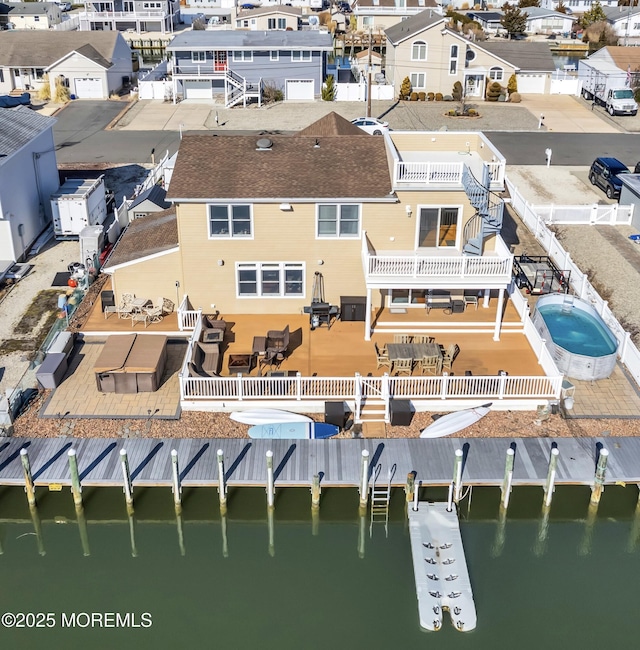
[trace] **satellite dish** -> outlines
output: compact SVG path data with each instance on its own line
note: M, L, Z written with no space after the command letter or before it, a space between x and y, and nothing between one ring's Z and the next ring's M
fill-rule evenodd
M318 16L309 16L308 21L310 26L315 26L319 25L319 20Z

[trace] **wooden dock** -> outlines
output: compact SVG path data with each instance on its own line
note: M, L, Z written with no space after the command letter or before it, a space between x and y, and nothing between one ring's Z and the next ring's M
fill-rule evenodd
M68 455L70 448L76 451L81 484L85 486L110 487L123 485L120 449L127 451L133 486L171 486L172 474L171 449L178 450L180 483L185 487L214 486L218 483L216 453L219 448L224 451L226 480L229 486L264 486L267 475L265 457L267 450L273 451L275 487L309 487L315 474L320 475L322 487L358 487L360 480L363 449L369 450L370 472L380 463L384 472L395 463L394 486L403 486L409 473L415 472L417 481L430 486L448 485L452 481L455 449L462 449L464 455L463 484L478 486L501 486L504 475L506 451L512 446L515 450L513 486L544 485L552 446L557 446L559 453L556 481L558 485L589 485L593 483L597 457L601 448L609 450L606 483L640 483L640 438L534 438L516 439L504 438L468 439L446 438L430 440L417 439L263 440L237 439L144 439L0 438L0 486L24 486L24 478L20 455L22 447L28 451L35 486L71 485Z

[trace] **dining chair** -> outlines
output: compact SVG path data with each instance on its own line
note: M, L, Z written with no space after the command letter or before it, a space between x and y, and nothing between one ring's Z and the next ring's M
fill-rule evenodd
M392 373L396 375L404 374L408 375L412 375L413 363L413 359L410 358L406 359L395 359L392 364Z
M433 374L440 374L442 370L442 357L435 355L437 356L427 356L423 357L418 360L418 365L422 375L426 372Z
M377 369L385 367L389 368L391 370L392 365L387 353L386 350L382 351L374 341L375 351L376 351Z
M435 338L427 335L414 335L413 338L413 343L420 344L426 344L433 343L435 342Z
M461 350L457 344L451 344L443 355L442 361L442 365L443 369L451 370L453 363Z
M132 302L135 298L135 294L129 293L123 293L121 297L121 301L118 307L117 313L119 318L123 319L127 319L131 317L132 309Z
M394 343L407 344L413 343L412 342L413 337L411 335L401 334L395 334L394 337Z

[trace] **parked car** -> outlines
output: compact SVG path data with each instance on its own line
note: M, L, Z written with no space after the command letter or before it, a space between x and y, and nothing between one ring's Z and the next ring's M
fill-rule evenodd
M385 132L389 132L389 127L388 122L382 121L372 117L358 117L350 122L368 133L374 135L381 135Z
M65 12L70 11L71 11L72 7L71 2L59 1L57 3L61 11Z
M594 185L596 185L605 191L607 198L619 198L622 185L618 175L629 173L629 169L620 161L614 158L608 157L598 157L592 164L589 173L590 182Z

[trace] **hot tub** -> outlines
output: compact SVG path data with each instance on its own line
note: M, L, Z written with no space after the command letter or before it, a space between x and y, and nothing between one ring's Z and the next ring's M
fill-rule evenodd
M618 342L594 308L584 301L562 294L543 296L538 300L533 316L533 323L542 338L546 339L546 344L560 371L571 378L590 381L609 377L616 364Z

